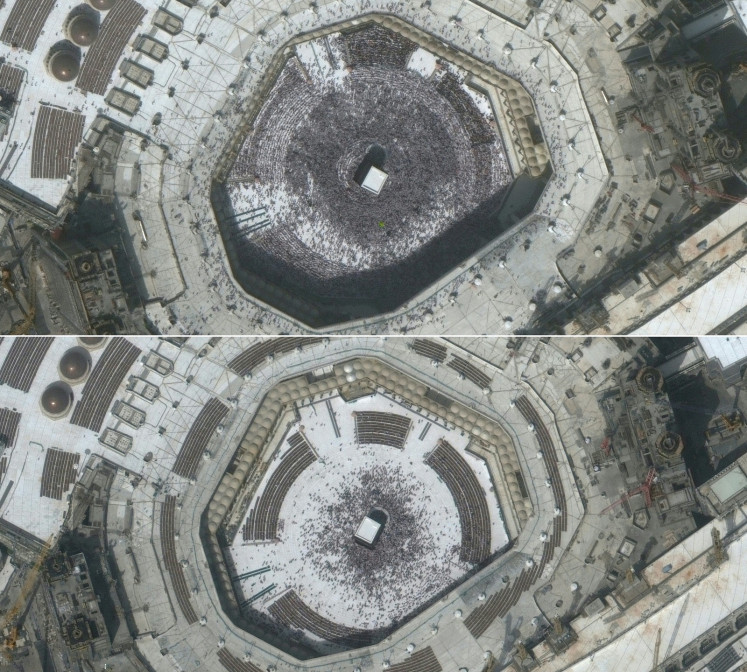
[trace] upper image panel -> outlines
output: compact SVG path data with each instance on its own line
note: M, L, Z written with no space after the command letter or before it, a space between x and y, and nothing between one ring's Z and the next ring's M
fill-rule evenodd
M737 0L482 0L366 1L189 0L10 0L0 7L0 333L195 333L668 334L747 333L747 154L744 150L747 99L747 3Z

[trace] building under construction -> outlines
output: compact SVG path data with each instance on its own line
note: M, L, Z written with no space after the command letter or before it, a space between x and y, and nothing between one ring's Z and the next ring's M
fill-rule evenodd
M619 385L600 400L611 429L608 451L618 466L628 490L609 504L608 511L620 505L636 520L635 511L639 509L637 495L643 495L643 504L648 511L671 522L673 518L690 518L689 513L697 506L694 494L694 487L683 457L684 442L676 428L672 406L664 387L664 380L660 370L650 366L645 366L632 373L623 371L618 376Z
M719 462L744 445L747 440L747 431L742 413L739 409L719 415L711 420L706 431L706 445L711 463L714 468L718 467Z
M703 512L713 516L721 516L733 509L744 505L747 500L747 454L745 454L700 486L697 491L698 499Z
M723 180L733 176L742 156L741 129L731 129L722 98L722 86L728 73L705 59L697 47L702 30L696 21L687 21L691 15L663 14L656 20L649 21L639 32L640 44L628 50L624 62L631 83L632 97L626 100L616 116L621 130L629 123L645 132L647 140L646 159L652 177L659 177L661 190L670 194L678 180L682 180L696 197L696 192L707 198L739 202L741 197L728 195Z
M710 182L715 189L719 181L731 175L733 165L741 155L741 144L724 125L724 111L720 95L721 80L718 72L704 64L683 65L676 63L661 64L653 62L646 64L630 68L633 90L639 101L638 110L629 110L630 118L639 124L647 134L653 159L670 163L678 176L697 185Z
M59 553L49 559L45 565L45 575L63 639L73 657L82 657L99 658L107 655L111 652L110 640L97 596L92 585L89 567L83 554L79 553L71 555Z

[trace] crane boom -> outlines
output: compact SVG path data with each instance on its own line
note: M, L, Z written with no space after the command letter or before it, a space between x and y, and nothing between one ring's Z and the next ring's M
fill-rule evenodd
M24 319L11 328L10 335L22 335L28 333L34 323L36 316L36 294L35 275L32 267L30 268L29 283L28 310Z
M633 114L632 117L640 126L642 129L648 133L654 133L654 128L650 125L644 122L637 114Z
M650 507L652 502L650 489L656 477L656 471L654 467L651 467L644 482L642 484L625 494L619 499L612 503L599 513L604 514L623 503L638 493L643 492L645 498L646 506Z
M19 596L4 618L0 631L10 628L9 632L0 647L4 656L8 659L16 645L16 641L18 636L19 625L17 619L19 615L27 604L30 595L35 585L41 568L46 558L54 546L52 536L45 543L36 561L29 571L20 590Z
M658 668L659 654L660 650L661 638L661 632L663 628L659 627L657 633L654 650L653 659L653 663L652 672L657 672Z
M732 202L741 203L744 199L740 197L730 195L704 186L696 183L690 174L680 165L676 163L672 163L671 166L675 173L693 190L714 198L718 198Z

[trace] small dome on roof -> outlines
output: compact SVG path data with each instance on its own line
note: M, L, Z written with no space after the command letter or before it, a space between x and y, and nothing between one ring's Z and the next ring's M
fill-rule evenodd
M66 380L73 382L81 381L89 373L91 366L91 356L83 347L74 347L65 352L60 361L59 366L60 375Z
M93 348L99 346L103 342L104 338L103 336L82 336L78 338L80 343L88 348Z
M68 28L69 38L77 45L83 47L90 46L97 37L99 28L96 20L88 14L79 14L70 21Z
M88 0L89 5L96 9L100 11L106 11L112 8L116 4L116 0Z
M80 67L78 58L73 54L68 51L58 51L49 59L49 70L53 77L59 81L66 82L72 81L77 77Z
M73 394L72 390L68 384L62 381L58 381L49 385L42 394L41 399L41 405L44 412L53 417L62 417L68 412L72 405L73 399Z

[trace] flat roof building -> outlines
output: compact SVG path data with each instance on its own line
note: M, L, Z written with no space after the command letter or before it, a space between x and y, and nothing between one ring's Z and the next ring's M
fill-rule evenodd
M740 458L700 486L697 491L702 510L709 515L716 516L722 516L735 508L743 505L747 500L747 455L742 455Z
M356 542L370 549L375 547L382 533L388 517L386 513L379 509L373 509L360 523L354 535L354 538Z
M722 504L726 502L739 493L747 488L747 477L739 467L728 472L711 483L711 489Z
M362 188L378 196L385 184L388 178L388 174L375 166L371 166L361 184Z
M742 338L725 336L727 337L699 337L698 341L706 357L718 359L723 369L735 364L741 363L747 359L747 342Z
M354 536L356 540L364 545L372 548L379 535L382 525L368 517L365 517L360 524Z

